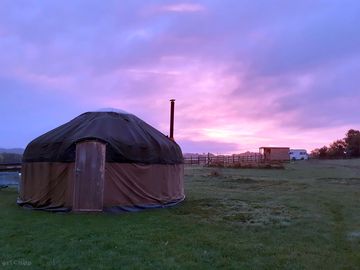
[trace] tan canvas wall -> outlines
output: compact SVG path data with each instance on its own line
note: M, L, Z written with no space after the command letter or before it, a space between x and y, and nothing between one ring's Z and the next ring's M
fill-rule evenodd
M39 207L47 206L50 207L60 207L64 206L67 207L72 205L72 190L69 186L73 187L74 171L74 163L45 163L40 162L36 163L26 163L22 165L22 174L19 197L23 202L30 203Z
M184 198L183 179L183 164L171 165L141 165L135 164L107 163L105 172L104 207L109 207L115 205L128 205L151 204L160 204Z
M172 201L184 198L183 181L183 164L169 165L162 165L158 164L152 165L127 164L123 163L106 163L105 170L104 197L104 207L119 206L149 205L165 204ZM74 163L55 163L35 162L33 163L24 163L22 169L22 178L19 199L20 203L28 203L36 207L72 207L73 202L74 172Z

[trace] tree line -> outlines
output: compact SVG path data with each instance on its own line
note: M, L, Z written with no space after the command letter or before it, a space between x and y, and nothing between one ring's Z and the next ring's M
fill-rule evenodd
M11 153L0 153L0 163L21 163L22 161L22 156L21 154Z
M358 130L350 129L346 134L344 139L337 140L332 143L328 146L324 146L320 148L314 149L311 153L312 158L328 159L343 158L360 158L360 131Z

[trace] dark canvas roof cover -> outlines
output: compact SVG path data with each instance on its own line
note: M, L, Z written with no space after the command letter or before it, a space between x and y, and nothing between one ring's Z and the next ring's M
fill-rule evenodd
M69 122L50 131L32 141L26 148L23 157L23 162L75 162L75 157L76 143L84 140L93 139L99 140L107 143L107 151L106 156L107 162L111 162L157 164L175 164L182 163L182 153L179 145L154 128L137 117L131 114L115 112L87 112L75 118Z

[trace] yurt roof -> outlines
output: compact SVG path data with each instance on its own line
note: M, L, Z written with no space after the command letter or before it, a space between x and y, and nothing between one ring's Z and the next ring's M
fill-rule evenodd
M84 113L70 121L46 133L29 143L25 150L23 158L23 162L75 162L75 155L76 143L86 140L98 140L107 144L106 162L111 162L155 164L175 164L182 163L182 153L178 144L153 127L134 115L121 111L98 111Z

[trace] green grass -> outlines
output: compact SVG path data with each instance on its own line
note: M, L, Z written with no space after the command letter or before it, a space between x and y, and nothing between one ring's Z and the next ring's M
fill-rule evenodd
M344 161L307 161L289 164L285 170L226 169L186 167L185 174L186 201L177 207L118 215L102 214L58 214L26 210L16 206L16 189L0 190L0 268L9 269L206 269L210 268L245 269L360 269L360 160L346 160ZM212 176L214 169L218 171L219 176Z

